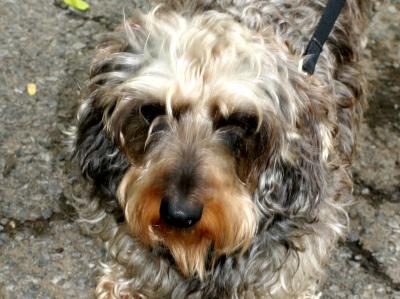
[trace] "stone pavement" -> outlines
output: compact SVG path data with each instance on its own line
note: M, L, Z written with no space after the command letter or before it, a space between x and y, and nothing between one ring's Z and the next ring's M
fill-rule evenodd
M0 234L0 299L29 298L92 298L96 280L96 267L105 255L102 243L88 236L78 226L76 213L70 205L71 193L68 186L78 183L78 177L69 171L64 132L72 122L78 101L78 91L87 78L87 71L94 47L103 35L121 22L123 9L129 14L139 1L119 0L90 0L93 9L87 14L74 13L64 7L59 0L0 0ZM354 168L356 204L351 210L351 230L348 239L344 240L335 254L322 290L323 298L400 298L400 86L400 0L375 1L376 13L372 22L368 51L371 55L369 78L371 85L370 107L362 132L359 159ZM26 86L29 82L36 83L38 90L36 96L28 96Z

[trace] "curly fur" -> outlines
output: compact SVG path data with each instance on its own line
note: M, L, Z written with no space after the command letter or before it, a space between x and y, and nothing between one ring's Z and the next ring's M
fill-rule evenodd
M260 1L238 0L212 1L165 1L146 14L139 12L99 46L91 68L89 88L78 113L75 155L83 174L110 197L119 200L126 221L119 223L102 209L98 199L80 201L78 209L82 218L96 226L96 231L105 241L110 258L96 290L98 298L309 298L314 296L330 252L346 228L347 214L345 209L351 200L352 183L349 169L354 151L358 127L365 99L365 83L359 62L368 5L367 1L348 0L323 51L313 76L307 76L298 70L302 55L327 1L278 0ZM202 183L191 196L204 202L207 211L195 230L189 232L157 231L159 199L165 173L174 173L175 165L181 165L191 160ZM238 152L228 153L226 127L217 125L236 113L244 113L238 120L253 129ZM144 117L144 105L156 102L165 106L165 115L156 115L154 120Z

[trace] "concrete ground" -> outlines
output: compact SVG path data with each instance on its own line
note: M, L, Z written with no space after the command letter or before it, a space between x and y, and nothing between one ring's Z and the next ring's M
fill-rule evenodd
M96 280L96 267L105 255L102 243L85 235L76 221L77 215L69 204L71 197L70 186L80 184L77 176L69 170L63 132L73 120L78 101L78 91L87 78L87 72L94 45L109 31L122 20L123 7L128 12L136 5L130 0L88 0L92 5L91 12L83 14L71 12L57 0L0 0L0 293L0 299L28 298L92 298ZM350 210L351 230L348 238L341 243L334 256L322 288L323 298L400 298L400 40L400 0L395 0L375 1L375 15L371 25L368 51L371 56L369 78L371 84L370 109L362 126L359 158L354 167L356 205ZM37 95L29 96L25 90L28 83L37 84Z

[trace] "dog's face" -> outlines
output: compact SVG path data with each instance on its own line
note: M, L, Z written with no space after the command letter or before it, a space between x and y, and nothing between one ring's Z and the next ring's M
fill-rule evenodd
M132 234L150 246L167 246L183 275L204 274L207 261L213 263L219 256L244 251L255 237L259 224L264 222L269 209L253 198L263 173L263 184L271 184L271 199L281 212L285 209L297 211L311 208L313 203L309 202L302 186L321 174L315 170L305 180L302 173L295 171L296 165L307 163L297 161L301 150L295 145L301 134L298 130L301 112L308 109L307 100L312 92L300 79L291 77L287 68L296 68L296 62L285 45L271 37L270 41L252 32L227 16L211 12L187 20L175 14L138 16L136 24L125 24L129 44L113 43L103 44L93 65L91 73L97 108L104 109L103 120L107 132L131 163L118 188L118 196ZM291 193L301 194L302 202L292 203ZM325 149L330 140L327 133L320 147ZM311 119L307 130L312 131L316 121ZM268 176L265 172L269 168L277 170Z

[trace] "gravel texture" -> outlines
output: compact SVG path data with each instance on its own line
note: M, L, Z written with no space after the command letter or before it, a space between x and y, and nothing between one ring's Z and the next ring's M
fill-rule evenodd
M85 235L76 220L77 216L70 204L71 184L79 189L83 188L77 176L70 169L64 133L72 122L78 102L79 90L87 78L88 67L94 47L104 34L119 24L123 17L123 10L128 15L133 8L145 4L130 0L90 0L91 10L85 14L70 11L57 0L0 0L0 221L0 299L29 298L93 298L93 290L96 284L97 264L106 256L101 242ZM375 12L371 25L366 55L370 55L368 76L371 84L370 107L361 131L359 156L354 168L356 203L350 212L351 228L348 238L342 241L334 256L321 290L323 298L400 298L400 46L400 0L375 1ZM37 85L37 95L29 96L25 88L29 82Z

